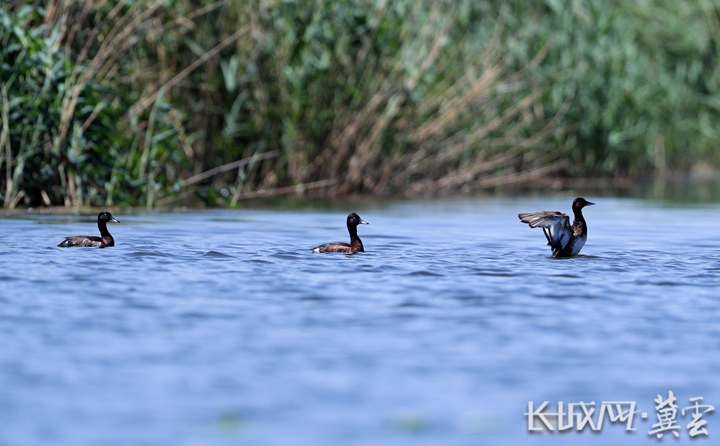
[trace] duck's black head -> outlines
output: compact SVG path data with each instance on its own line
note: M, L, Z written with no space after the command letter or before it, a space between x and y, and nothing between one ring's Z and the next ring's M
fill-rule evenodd
M587 206L594 205L596 204L591 202L590 202L580 196L573 201L572 208L574 211L579 210Z
M352 226L357 227L357 225L362 224L369 224L360 218L358 214L357 214L353 212L348 215L347 220L347 226L350 227Z
M114 218L110 212L104 211L99 213L98 218L98 223L103 222L112 222L119 223L119 221Z

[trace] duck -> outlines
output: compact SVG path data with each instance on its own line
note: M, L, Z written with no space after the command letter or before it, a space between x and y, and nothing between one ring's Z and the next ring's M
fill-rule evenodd
M519 219L524 223L528 224L532 228L541 227L547 239L549 245L552 251L551 257L556 258L566 258L578 255L580 251L586 242L588 233L587 224L583 215L582 209L587 206L596 205L582 197L577 197L572 204L572 208L574 216L574 220L571 227L568 215L560 212L546 211L523 213L518 214Z
M361 219L359 215L352 211L347 217L346 223L350 237L350 244L340 242L324 244L312 248L312 252L317 253L342 253L353 254L359 252L364 252L364 247L362 242L357 233L357 226L360 224L369 224L369 223Z
M119 223L119 221L113 217L111 213L106 211L98 213L97 223L101 236L74 236L66 237L57 247L97 247L102 248L114 246L114 240L107 228L107 222Z

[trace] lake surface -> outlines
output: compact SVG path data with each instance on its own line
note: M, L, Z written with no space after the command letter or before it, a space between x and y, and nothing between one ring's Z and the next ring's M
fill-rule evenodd
M474 199L410 202L316 211L312 210L114 214L122 223L109 226L117 245L107 249L64 249L55 247L66 235L96 234L95 217L36 216L1 218L0 327L0 446L43 445L495 445L658 444L648 433L657 421L654 398L675 393L680 444L707 444L716 440L688 437L689 414L679 414L695 396L720 410L720 232L720 206L708 204L680 207L662 202L588 197L598 205L585 209L590 237L579 258L552 260L542 231L519 223L516 213L540 210L570 211L571 198ZM628 433L622 423L605 423L600 432L529 433L525 411L549 400L548 412L554 412L558 403L636 401L635 431ZM352 209L371 225L358 227L367 252L352 256L309 252L318 243L347 240L345 217ZM715 412L703 414L711 439L720 436L720 417ZM669 432L661 442L678 443Z

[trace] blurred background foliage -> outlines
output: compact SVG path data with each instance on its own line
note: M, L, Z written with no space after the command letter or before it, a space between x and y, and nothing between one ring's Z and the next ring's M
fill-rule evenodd
M486 0L211 0L130 1L50 0L32 2L6 1L0 9L0 78L1 94L0 191L5 207L51 205L81 206L121 204L155 206L199 199L210 205L235 205L244 198L293 192L314 195L368 194L414 196L451 194L516 185L531 185L566 178L644 178L719 167L718 141L720 4L707 0L546 0L541 2Z

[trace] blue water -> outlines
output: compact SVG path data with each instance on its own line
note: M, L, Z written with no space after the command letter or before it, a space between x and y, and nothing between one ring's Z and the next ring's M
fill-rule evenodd
M720 291L720 207L708 204L678 208L662 202L586 197L598 204L585 210L590 237L578 259L551 259L542 232L519 223L516 213L548 209L569 212L571 198L477 199L411 202L317 211L220 211L177 213L113 213L122 223L109 226L117 245L107 249L55 247L66 235L95 234L94 217L26 216L1 219L0 248L0 446L41 445L452 445L658 444L647 433L657 421L654 399L673 390L680 410L696 395L720 410ZM556 408L558 402L636 401L638 411L633 434L607 421L600 432L528 433L526 413L530 401ZM371 225L358 228L367 252L353 256L310 253L314 244L346 240L345 217L352 209ZM681 444L708 444L714 440L690 439L686 427L691 417L678 415ZM715 412L704 414L711 439L720 435L720 418ZM662 442L677 443L670 433Z

